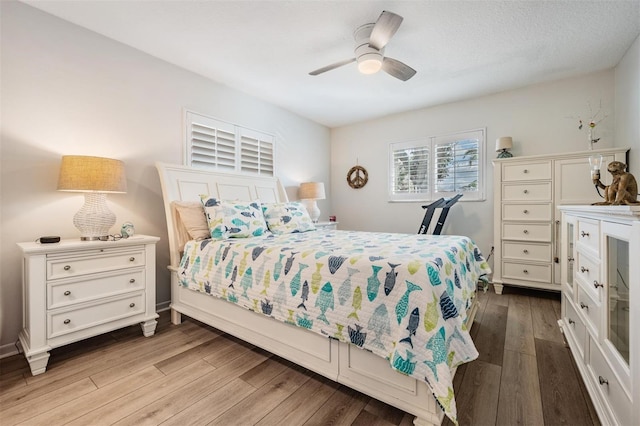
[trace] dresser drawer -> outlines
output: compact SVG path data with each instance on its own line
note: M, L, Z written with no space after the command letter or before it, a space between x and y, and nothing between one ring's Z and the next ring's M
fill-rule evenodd
M551 243L541 244L518 242L513 242L505 241L502 245L502 255L504 259L510 259L524 261L528 261L551 262Z
M570 333L577 344L577 348L581 359L584 359L586 336L586 328L581 316L578 314L573 302L565 298L564 327L565 332Z
M509 278L521 280L542 282L549 284L551 283L551 270L552 272L551 264L541 265L537 265L524 263L503 261L503 278Z
M503 239L508 240L522 240L526 241L551 242L551 224L516 223L507 223L503 222Z
M551 182L544 182L540 183L528 183L506 184L502 185L502 197L503 201L551 201L552 195L551 186Z
M589 346L589 356L590 360L588 369L598 391L601 395L613 412L619 425L629 425L636 424L632 419L632 402L624 387L615 375L596 343L592 340Z
M138 293L96 304L80 307L76 309L61 309L48 312L47 331L48 329L48 338L52 338L120 319L140 314L145 312L144 297L144 292Z
M577 282L589 293L590 293L592 298L598 302L601 302L600 295L600 287L601 283L600 274L600 263L592 259L588 256L579 251L576 253L575 266L575 270Z
M588 292L585 292L583 288L577 287L577 305L576 309L580 311L586 319L586 326L591 330L594 337L597 340L600 333L601 304L595 300Z
M144 266L145 262L144 247L126 250L104 250L99 254L70 256L70 255L58 257L52 256L47 258L47 279L50 280L84 275L89 274L123 269L127 268Z
M599 256L599 247L600 243L599 234L599 226L597 221L592 221L581 219L583 220L578 220L577 232L577 242L593 251L596 256Z
M504 182L511 181L545 180L550 180L552 175L552 165L551 161L542 161L523 164L502 164L502 178Z
M502 220L527 221L550 221L552 217L552 208L551 203L535 204L516 203L518 204L503 204L502 209Z
M120 271L114 274L100 276L89 280L74 281L64 280L61 282L54 281L48 285L47 305L49 309L61 307L124 293L143 289L145 285L145 275L143 269Z

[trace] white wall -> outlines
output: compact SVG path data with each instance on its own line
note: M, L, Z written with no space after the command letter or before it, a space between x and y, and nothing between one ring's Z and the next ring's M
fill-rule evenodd
M60 158L64 154L93 155L122 159L125 163L128 182L128 194L108 196L108 202L117 217L116 232L122 222L129 220L135 224L136 232L160 236L157 260L157 301L169 301L168 249L166 227L159 181L154 165L156 161L178 163L182 161L182 129L183 107L249 127L275 134L277 138L277 172L292 199L296 198L297 185L302 181L317 180L329 183L330 133L328 128L164 62L124 45L20 3L1 1L1 120L1 216L0 354L12 349L21 325L21 257L15 242L35 240L40 235L58 235L75 239L79 235L71 220L84 201L82 195L56 192ZM325 221L330 209L330 199L319 202Z
M629 157L629 170L640 182L640 37L638 37L615 69L615 122L616 146L632 146Z
M612 147L614 139L614 72L610 70L578 78L537 85L484 97L409 112L343 127L332 130L331 153L332 196L333 212L344 229L416 233L423 216L422 203L387 203L388 157L388 143L414 139L421 136L437 135L485 127L487 131L486 174L486 202L459 202L450 212L446 233L467 235L474 239L484 253L488 254L493 244L493 190L492 183L495 140L501 136L512 136L514 141L513 155L518 156L588 150L586 131L577 130L578 116L589 117L589 102L596 110L601 100L608 117L598 125L599 148ZM357 190L350 188L346 181L346 172L357 162L368 170L369 182L365 187Z

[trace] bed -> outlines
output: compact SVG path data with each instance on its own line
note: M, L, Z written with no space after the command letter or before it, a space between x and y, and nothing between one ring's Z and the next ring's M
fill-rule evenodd
M212 200L232 200L240 204L258 204L268 218L272 208L292 205L277 178L205 171L183 166L156 163L161 182L168 228L171 280L171 319L174 324L180 323L182 314L201 321L329 378L414 415L416 425L440 425L445 414L455 421L456 411L452 380L457 366L476 358L478 354L468 333L477 309L475 290L478 279L491 271L477 248L467 237L415 235L326 230L274 233L257 231L245 238L192 239L181 204L199 202L204 194L206 206ZM278 217L281 225L292 218ZM277 221L267 218L273 230ZM247 211L246 218L255 216Z

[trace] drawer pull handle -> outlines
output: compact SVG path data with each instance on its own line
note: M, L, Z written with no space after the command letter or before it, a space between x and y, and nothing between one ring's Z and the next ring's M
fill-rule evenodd
M65 294L63 295L68 296L72 293L68 290L63 293Z
M589 272L589 269L584 267L580 267L580 270L582 273Z
M571 325L575 325L575 321L573 319L569 318L568 321L569 324Z
M130 279L129 283L130 282L131 283L135 283L135 279L134 278Z
M130 257L129 260L131 262L135 261L135 257Z
M526 249L524 249L523 252L524 254L528 254L530 252Z
M528 234L529 232L526 228L523 232L524 234Z
M591 235L588 232L582 231L581 234L582 237L587 237Z
M575 259L572 257L568 257L568 262L573 262Z
M130 303L129 307L133 308L134 306L135 308L135 303L131 302L133 303Z
M65 324L70 324L71 320L70 319L66 319L62 322Z
M609 385L609 384L608 380L601 376L599 376L599 381L600 385Z
M522 192L525 194L528 194L529 191L526 189Z
M530 212L526 209L524 210L523 211L524 214L528 214Z
M593 283L593 284L596 289L599 287L603 287L605 286L601 283L598 283L595 279Z
M63 269L66 271L69 271L71 268L71 266L69 265L65 265Z
M526 269L524 269L523 272L524 274L528 274L530 272Z
M580 305L581 309L587 309L587 310L589 309L588 305L587 305L582 302L580 302Z
M523 172L523 173L527 174L525 173L529 173L529 170L528 169L524 169Z

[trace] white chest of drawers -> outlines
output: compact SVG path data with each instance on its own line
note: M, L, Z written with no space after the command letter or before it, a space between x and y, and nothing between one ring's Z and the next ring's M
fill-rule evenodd
M504 284L548 290L560 291L559 251L561 214L558 207L562 205L587 204L598 201L598 196L590 179L589 156L595 153L603 155L605 165L614 160L625 162L628 148L618 148L573 153L510 158L494 160L494 238L495 258L493 270L493 284L497 293L501 293ZM612 178L604 170L601 177L608 183Z
M561 255L562 313L559 323L602 424L609 425L636 425L640 416L640 333L636 327L640 319L640 206L567 206L560 208L563 212L562 230L563 240Z
M155 246L159 238L150 236L136 235L130 238L117 241L95 241L63 240L56 244L19 243L23 256L23 328L18 338L34 376L45 372L51 349L140 322L144 336L150 336L154 334L158 316L155 311Z

